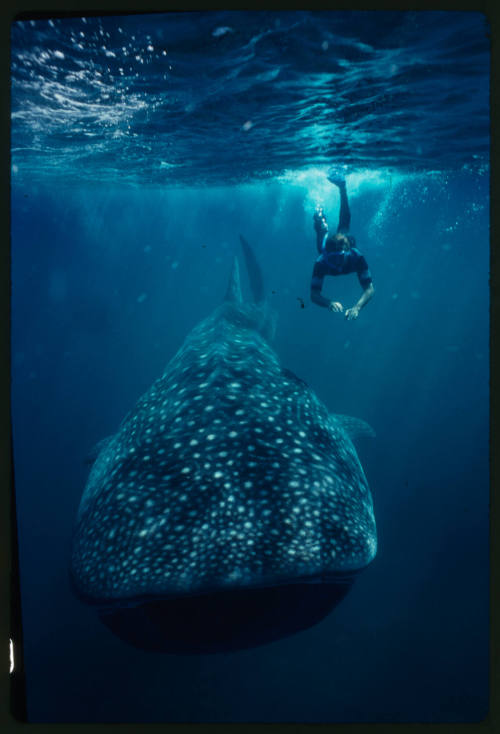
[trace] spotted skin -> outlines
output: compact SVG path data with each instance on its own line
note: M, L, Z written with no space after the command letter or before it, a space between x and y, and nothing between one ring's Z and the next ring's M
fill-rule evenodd
M331 415L306 384L281 366L266 337L266 312L263 306L226 300L213 314L195 327L163 373L124 420L116 433L102 448L91 470L78 512L72 552L71 573L76 592L88 602L106 606L230 590L273 587L304 582L326 582L364 568L376 556L376 529L369 487L344 422Z

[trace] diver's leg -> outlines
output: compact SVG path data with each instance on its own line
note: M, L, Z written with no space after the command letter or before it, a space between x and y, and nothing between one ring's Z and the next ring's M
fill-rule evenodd
M349 231L351 218L346 189L346 182L343 174L334 169L332 169L327 176L328 180L333 184L336 185L339 190L340 198L340 205L339 222L337 230L337 233L346 233Z
M314 223L314 227L316 234L316 245L318 253L321 254L324 242L326 238L328 231L328 227L325 216L321 207L316 210L316 211L313 217Z
M351 217L346 189L346 184L345 180L340 180L334 184L339 188L340 198L340 205L339 222L337 230L338 233L345 233L349 232Z

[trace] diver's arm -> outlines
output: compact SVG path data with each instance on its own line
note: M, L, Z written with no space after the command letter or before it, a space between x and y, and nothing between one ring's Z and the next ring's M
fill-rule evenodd
M343 311L343 306L338 302L334 302L330 300L323 297L321 293L320 289L315 288L311 288L311 301L322 307L325 307L334 312Z
M329 307L330 301L322 296L320 290L315 288L311 288L310 294L311 298L311 301L322 307Z
M361 309L369 302L373 296L375 291L373 284L370 282L365 288L361 297L353 308L345 310L345 315L346 319L351 320L357 318Z
M311 287L310 291L311 301L322 307L325 307L332 311L343 311L343 307L340 303L331 301L323 297L321 293L324 279L326 273L324 264L321 257L317 259L314 265L311 283Z

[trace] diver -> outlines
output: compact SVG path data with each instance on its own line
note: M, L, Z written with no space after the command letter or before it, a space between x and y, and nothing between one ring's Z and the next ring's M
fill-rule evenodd
M347 320L357 319L360 311L373 296L375 291L372 281L372 277L365 258L356 247L355 238L348 234L351 218L347 195L345 179L331 172L328 176L328 180L339 188L341 202L340 207L339 222L336 235L328 235L328 226L324 213L320 207L314 214L314 228L316 232L316 244L319 255L315 262L311 282L311 301L320 306L325 307L334 312L343 312ZM324 298L321 294L324 277L328 275L345 275L353 272L357 273L363 292L357 303L351 308L344 309L341 303Z

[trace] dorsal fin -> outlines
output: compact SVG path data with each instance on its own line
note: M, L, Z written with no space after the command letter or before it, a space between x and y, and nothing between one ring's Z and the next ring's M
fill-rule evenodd
M264 299L264 287L261 269L253 251L247 240L240 234L240 241L241 243L253 297L255 302L260 304Z
M242 303L242 297L238 259L235 255L233 262L231 273L225 297L225 300L236 303Z

